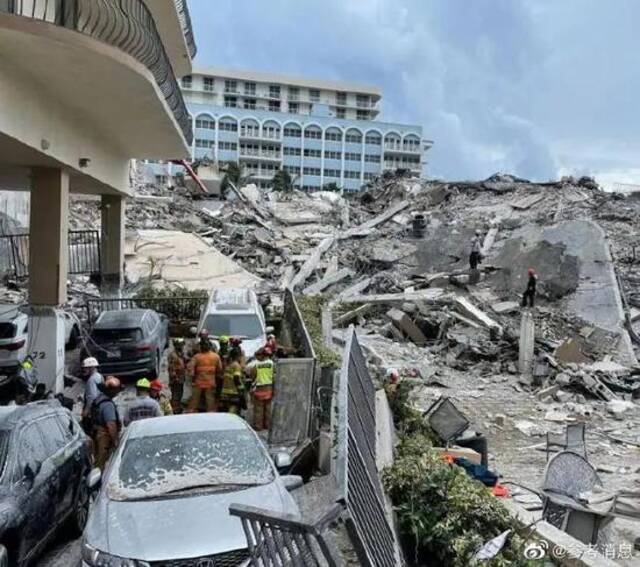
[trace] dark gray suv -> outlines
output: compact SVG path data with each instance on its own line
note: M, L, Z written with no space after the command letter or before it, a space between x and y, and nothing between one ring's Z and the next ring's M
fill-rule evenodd
M162 355L169 342L168 320L166 316L149 309L127 309L129 310L107 311L101 313L91 331L90 338L82 352L82 357L93 356L98 360L100 371L104 376L113 375L122 378L144 376L150 378L158 377Z

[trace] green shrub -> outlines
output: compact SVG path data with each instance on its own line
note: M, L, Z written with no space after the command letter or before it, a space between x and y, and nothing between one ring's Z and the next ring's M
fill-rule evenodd
M400 435L400 440L394 464L383 472L383 480L396 512L401 538L410 560L416 565L444 565L448 567L467 567L474 564L472 558L481 546L509 528L513 530L501 552L493 559L481 564L495 567L536 565L530 560L526 560L523 555L524 540L517 531L518 526L501 502L481 483L469 477L461 467L447 463L433 447L432 435L421 414L408 403L410 388L401 383L389 399Z
M301 315L311 339L318 362L322 367L332 367L336 368L340 366L340 357L336 352L324 345L322 333L321 315L321 311L328 299L321 295L316 295L312 296L296 296L296 301Z

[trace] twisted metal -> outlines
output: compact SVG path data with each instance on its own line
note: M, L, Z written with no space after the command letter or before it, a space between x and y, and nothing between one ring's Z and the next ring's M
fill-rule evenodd
M152 16L142 0L8 0L8 2L0 2L0 11L49 23L70 29L111 45L132 56L149 69L182 131L188 144L192 143L192 123L168 57ZM184 32L188 29L193 46L195 50L188 12L185 5L180 13Z

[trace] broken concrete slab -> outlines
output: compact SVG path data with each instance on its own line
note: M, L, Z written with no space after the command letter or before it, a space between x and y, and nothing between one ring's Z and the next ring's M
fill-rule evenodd
M364 304L334 319L334 325L343 325L361 317L369 313L372 309L372 304Z
M515 202L510 203L513 208L519 210L525 210L536 204L541 201L545 198L545 193L538 193L524 198Z
M347 300L352 302L352 297L356 296L366 290L370 286L372 282L372 278L365 278L361 280L348 287L341 292L334 298L333 303L338 303Z
M396 327L406 334L411 341L420 346L426 345L427 339L426 337L422 332L406 313L396 308L393 308L386 312L386 315Z
M582 341L578 338L569 338L554 351L554 356L557 361L564 364L571 363L582 364L590 362L589 358L583 353L584 347Z
M485 236L482 247L481 252L481 257L486 258L494 243L498 232L498 228L494 227L489 230Z
M346 279L352 277L355 273L354 271L348 268L344 268L322 278L321 280L309 286L303 290L303 294L307 295L311 295L320 293L329 287Z
M371 233L374 228L388 220L409 206L410 202L406 200L398 203L381 214L366 222L356 227L350 229L341 234L339 238L344 239L359 236L366 236Z
M532 376L533 370L535 339L535 323L532 315L529 310L525 310L522 314L520 327L519 348L519 373L527 377Z
M503 332L502 326L492 319L465 297L454 297L454 306L460 313L469 318L478 322L485 327L496 333L498 337L501 336Z
M378 304L404 302L415 302L418 306L420 302L437 302L443 299L446 295L445 291L440 288L428 288L428 289L411 292L395 294L363 295L349 295L346 299L351 302L374 303ZM343 296L341 299L345 299Z
M292 281L291 286L294 289L302 285L319 265L322 256L335 242L335 237L329 237L322 240L315 249L307 261L302 266Z
M515 301L504 301L500 302L490 305L493 311L498 314L502 314L511 313L520 310L520 304Z

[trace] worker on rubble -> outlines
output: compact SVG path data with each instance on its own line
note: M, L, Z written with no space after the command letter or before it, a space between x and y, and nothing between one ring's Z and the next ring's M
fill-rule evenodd
M99 364L95 357L86 357L82 363L82 371L86 378L83 407L81 417L83 430L90 436L93 428L91 423L92 413L91 409L94 401L99 396L99 391L98 386L104 382L103 376L98 371Z
M159 403L150 396L151 383L147 378L142 378L136 382L136 398L128 407L125 415L124 422L125 427L132 422L143 419L162 416L162 412Z
M469 258L470 270L476 270L478 266L482 259L481 254L482 245L481 232L480 230L476 230L474 236L471 240L471 249Z
M245 388L243 380L243 370L240 361L242 354L237 350L230 352L229 357L224 369L223 380L218 383L218 391L217 391L219 403L218 410L239 415L241 410L246 408Z
M187 369L187 374L192 378L193 390L190 402L189 400L188 412L192 413L199 411L201 399L204 396L207 412L216 412L216 402L214 390L216 386L216 382L222 378L222 363L220 357L214 350L209 340L201 340L200 345L200 352L193 357L189 363Z
M527 286L523 294L522 301L522 307L527 307L527 305L532 308L534 307L534 303L536 294L537 276L533 268L529 268L528 273L528 277Z
M242 339L233 337L229 341L229 357L232 358L237 359L238 363L244 368L245 364L246 364L244 352L242 346Z
M164 386L160 379L156 379L150 382L150 397L156 401L159 405L163 416L173 415L173 410L172 406L171 401L164 392Z
M92 436L94 452L95 466L102 470L117 446L121 425L117 407L114 400L121 389L120 381L116 377L108 376L104 382L98 385L98 394L91 406L91 422L93 426Z
M257 362L252 370L252 377L253 381L251 389L252 393L253 413L253 426L256 431L270 428L271 412L271 403L273 395L274 361L271 358L272 353L269 348L264 347L256 352L256 356Z
M268 334L265 346L271 349L272 353L274 353L277 351L278 347L276 338L274 334Z
M173 341L173 348L168 357L168 364L169 384L171 392L171 404L173 413L177 414L182 413L182 400L186 375L187 361L184 351L185 340L181 338L175 338Z

